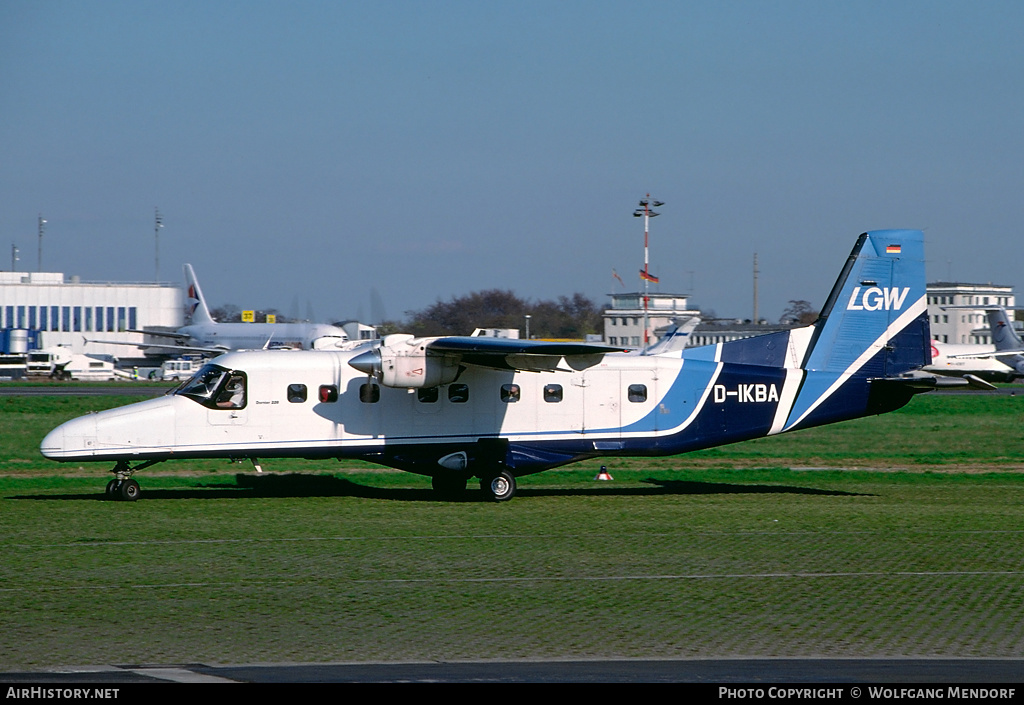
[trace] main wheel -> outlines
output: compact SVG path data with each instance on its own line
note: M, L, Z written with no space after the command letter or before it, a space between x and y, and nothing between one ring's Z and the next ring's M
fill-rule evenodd
M467 476L456 473L440 474L432 476L432 489L441 496L447 498L460 496L465 490L467 485Z
M108 499L117 499L118 493L118 486L120 481L116 478L109 481L107 485L105 490L105 494Z
M482 480L481 487L491 500L498 502L502 502L510 500L515 496L516 488L516 484L515 477L508 470L503 470L495 476Z
M118 490L120 499L126 501L134 501L138 499L140 494L140 488L138 483L131 479L129 479L122 482Z

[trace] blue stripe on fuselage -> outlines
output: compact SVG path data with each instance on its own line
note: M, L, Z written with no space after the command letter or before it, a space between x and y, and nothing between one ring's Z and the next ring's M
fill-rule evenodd
M620 429L623 435L652 433L661 430L680 430L690 423L699 409L718 373L719 364L711 360L683 360L681 368L668 390L661 398L658 405L641 419Z
M624 428L623 435L660 431L664 436L666 446L678 441L669 441L669 437L675 437L686 444L697 438L744 438L766 434L771 429L786 377L784 368L687 360L672 386L655 409L639 421Z

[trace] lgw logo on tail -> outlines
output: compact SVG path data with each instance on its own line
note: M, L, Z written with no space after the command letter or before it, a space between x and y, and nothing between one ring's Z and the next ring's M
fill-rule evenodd
M900 310L905 301L910 288L885 287L887 288L872 287L865 289L862 294L860 286L854 288L847 306L847 310L864 310L868 311L889 310Z

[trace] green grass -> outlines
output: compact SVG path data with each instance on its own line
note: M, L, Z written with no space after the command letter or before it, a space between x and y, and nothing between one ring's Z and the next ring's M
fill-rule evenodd
M0 398L0 669L103 663L210 663L519 658L775 656L1024 656L1024 488L1021 397L926 395L894 414L674 458L606 461L615 481L594 482L598 460L522 478L518 497L508 504L436 500L425 478L364 465L272 460L264 477L228 463L167 463L139 473L144 495L136 504L102 501L107 466L61 466L36 457L41 435L66 418L128 400Z

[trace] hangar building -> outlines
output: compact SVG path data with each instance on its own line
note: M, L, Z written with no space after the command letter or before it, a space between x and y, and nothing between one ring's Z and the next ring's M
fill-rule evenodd
M68 277L58 272L7 272L0 272L0 331L27 330L38 348L64 346L76 353L101 354L123 358L141 358L144 352L138 347L90 342L86 340L104 340L138 344L143 342L143 333L128 332L148 328L178 328L184 325L183 292L179 286L164 283L106 282L81 282L77 276Z

